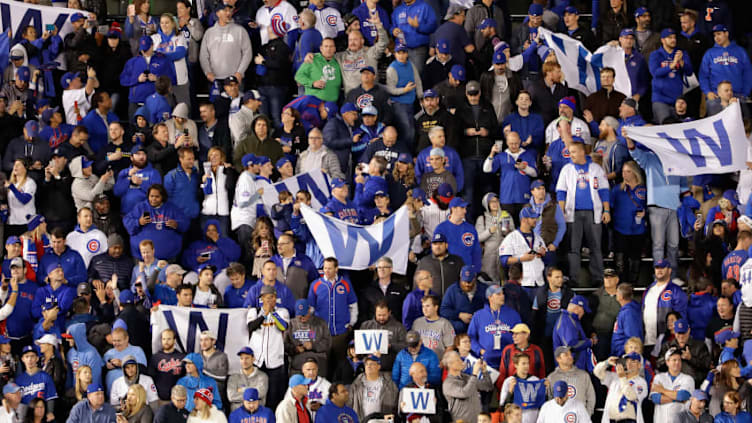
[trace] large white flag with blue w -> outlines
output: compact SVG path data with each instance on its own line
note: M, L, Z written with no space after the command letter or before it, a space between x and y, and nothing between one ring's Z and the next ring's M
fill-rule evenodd
M394 272L402 275L406 274L410 241L409 236L409 220L406 206L403 206L388 218L382 222L366 226L351 224L316 211L309 207L302 206L301 211L305 221L324 257L334 257L338 259L340 268L352 270L362 270L374 265L379 258L386 256L392 259Z
M274 184L272 190L266 189L261 197L268 215L273 205L279 203L278 196L280 192L287 191L294 195L300 190L305 190L311 193L311 205L317 210L324 206L328 201L330 194L329 180L327 175L320 170L317 170L295 175Z
M539 31L544 38L548 47L554 50L557 60L560 65L568 86L588 95L600 90L600 69L611 66L615 71L614 89L631 97L632 89L624 58L624 50L620 47L605 45L599 48L594 54L587 50L580 41L573 39L566 35L552 32L540 26Z

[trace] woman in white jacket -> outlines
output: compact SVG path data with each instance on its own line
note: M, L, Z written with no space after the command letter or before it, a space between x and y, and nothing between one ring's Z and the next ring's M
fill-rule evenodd
M194 408L187 420L187 423L227 423L227 419L224 413L216 408L217 407L212 404L214 395L211 389L203 388L196 391L194 395Z
M172 88L177 103L185 103L190 107L190 95L187 60L188 52L188 41L185 37L182 32L178 33L177 28L177 21L174 15L170 13L163 13L160 18L159 23L159 31L151 36L154 47L154 52L163 54L166 58L172 61L177 82Z
M25 159L19 158L14 161L11 176L4 186L8 191L7 197L9 214L5 231L5 236L20 235L26 232L30 217L36 215L35 196L37 185L33 179L28 176L28 171L27 164Z

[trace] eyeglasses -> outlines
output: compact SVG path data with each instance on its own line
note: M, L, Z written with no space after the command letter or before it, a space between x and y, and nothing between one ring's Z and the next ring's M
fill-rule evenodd
M377 269L380 270L390 269L393 267L389 266L377 266Z
M314 137L309 136L308 139L311 140L322 140L323 138L324 137L320 137L312 136Z
M472 96L476 96L480 94L480 92L478 91L471 91L467 92L467 95Z

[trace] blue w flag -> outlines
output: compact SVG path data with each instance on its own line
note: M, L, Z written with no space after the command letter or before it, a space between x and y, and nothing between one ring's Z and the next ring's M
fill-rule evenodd
M514 389L514 396L513 400L515 404L519 406L523 409L537 409L541 407L546 400L546 388L545 390L544 380L532 381L516 378L516 383Z
M0 75L2 75L5 69L9 64L9 58L10 42L8 32L0 33ZM6 82L5 80L1 82Z
M621 48L607 45L603 46L593 53L586 49L581 42L562 34L554 33L542 27L538 30L548 45L554 52L568 86L581 92L586 95L590 95L600 89L600 70L605 67L612 67L615 71L614 89L629 96L632 92L631 84L624 59L624 52Z

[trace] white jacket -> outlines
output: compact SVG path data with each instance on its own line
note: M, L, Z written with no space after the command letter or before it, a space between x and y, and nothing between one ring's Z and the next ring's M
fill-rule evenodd
M318 376L316 380L308 386L308 399L306 407L308 409L311 416L311 421L315 421L316 412L311 409L311 405L315 402L317 402L324 406L328 398L328 393L331 383L326 379L320 376ZM284 398L291 397L291 390L289 387Z
M644 423L641 406L642 402L647 396L649 391L646 380L642 377L638 375L631 379L620 379L615 372L607 371L608 365L606 361L597 364L592 374L596 375L604 386L608 387L608 393L603 411L601 423L610 423L610 416L614 416L617 421L620 413L619 409L622 398L626 398L629 401L636 401L636 423ZM621 417L625 419L630 417L634 418L630 409L625 407Z
M695 388L695 383L692 377L681 372L673 381L668 372L664 372L656 375L652 382L654 387L657 383L667 390L685 390L691 393ZM654 423L679 423L678 415L686 408L686 402L671 402L665 404L655 405L654 410Z
M258 189L255 180L255 176L247 171L243 171L239 177L236 185L233 204L230 211L231 227L233 231L242 225L248 225L254 228L256 219L256 204L262 197L257 193Z
M255 356L255 365L260 368L265 367L271 369L277 368L284 365L284 330L281 330L273 320L271 314L265 316L264 322L258 329L252 332L249 346L253 351L257 352ZM275 307L273 313L277 315L286 329L289 323L289 314L286 309L279 307ZM254 307L250 307L247 313L247 324L255 320L263 315L263 309Z
M592 145L590 130L588 124L578 117L573 117L573 119L570 123L572 136L577 136L582 138L585 144ZM547 127L545 131L545 141L547 145L560 138L560 136L557 128L558 120L554 119Z
M575 212L575 202L578 180L578 174L574 163L568 163L563 167L556 185L556 191L567 191L564 212L564 216L567 223L573 223ZM601 224L603 205L597 190L601 189L608 189L609 185L605 172L600 165L590 162L588 165L588 181L593 205L594 219L594 224Z
M82 232L78 225L74 231L70 232L66 238L66 244L72 249L80 254L87 269L92 258L97 255L104 253L108 251L108 245L107 236L100 230L92 225L87 232Z
M200 418L199 416L190 415L187 420L187 423L227 423L227 418L223 412L218 410L215 405L211 405L209 418L205 420ZM219 395L219 393L216 394Z
M202 203L202 208L201 213L204 215L230 216L229 203L229 196L231 195L226 188L226 176L224 172L224 166L218 166L215 172L210 171L206 184L211 184L211 194L205 194Z
M276 421L282 423L286 423L288 422L293 423L298 421L297 410L295 399L293 398L291 390L288 389L283 400L279 404L276 409L275 416ZM313 415L310 421L314 421Z
M114 407L119 408L121 399L126 397L130 385L126 381L124 376L119 376L113 383L110 389L110 404ZM138 383L143 387L146 392L146 401L147 405L159 401L159 399L155 385L152 378L147 375L139 375Z
M518 229L506 235L499 248L499 256L509 255L518 258L526 253L530 252L531 248L522 234ZM525 287L530 287L543 286L544 282L543 277L545 266L541 258L536 256L532 261L522 262L523 275L521 285ZM533 231L534 240L532 249L536 251L541 247L545 248L545 244L542 238Z
M165 53L172 53L178 48L182 47L188 50L188 42L181 32L174 32L167 42L162 43L162 35L158 33L151 36L155 51L159 51ZM186 56L173 62L177 81L177 85L183 85L188 83L187 54Z
M591 418L584 405L581 401L574 399L570 399L561 407L554 399L550 399L541 408L538 415L537 423L591 423Z

